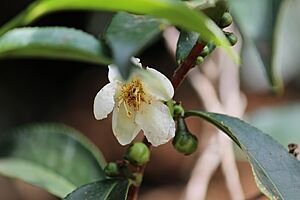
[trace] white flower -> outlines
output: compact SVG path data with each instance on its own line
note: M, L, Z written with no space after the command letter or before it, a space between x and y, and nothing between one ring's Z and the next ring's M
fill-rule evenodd
M174 94L174 90L170 81L162 74L154 69L148 67L144 69L137 58L133 58L132 61L137 67L133 70L128 80L124 81L115 65L109 65L108 78L110 82L101 89L96 96L94 102L94 112L95 118L99 120L107 117L110 112L113 112L112 123L113 132L120 144L125 145L130 143L142 129L147 139L154 147L165 143L175 136L175 123L169 111L169 109L164 103L172 98Z

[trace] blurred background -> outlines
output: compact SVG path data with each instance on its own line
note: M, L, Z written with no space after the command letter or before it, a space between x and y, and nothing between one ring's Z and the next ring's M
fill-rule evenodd
M298 78L300 74L300 44L297 39L300 34L300 3L296 0L283 1L261 0L244 1L240 0L233 0L232 13L242 34L244 43L243 52L243 65L241 69L242 90L246 93L248 99L247 120L267 133L271 133L274 138L286 147L290 143L300 143L300 82ZM93 100L96 94L108 81L106 67L78 62L32 59L7 59L0 61L0 134L4 134L14 127L35 122L60 122L75 128L83 133L95 143L103 153L107 161L113 161L121 158L126 148L119 145L113 135L111 128L111 118L100 121L95 120L93 114ZM151 162L147 167L144 183L141 189L141 200L160 199L178 199L183 191L196 158L200 155L210 136L201 131L203 127L208 125L194 119L187 120L192 133L197 134L199 145L198 152L190 156L185 156L176 152L171 143L153 149ZM35 22L32 26L66 26L84 30L98 37L112 17L112 13L69 12L48 15ZM55 198L40 189L22 182L6 178L0 177L0 200L50 200ZM163 40L159 40L140 55L143 64L158 69L170 78L176 66L172 56L168 53ZM242 183L246 196L250 197L258 193L250 167L238 151L237 160ZM264 66L270 66L271 62L276 63L276 68L283 78L285 85L285 92L280 96L272 95L264 70ZM32 1L28 0L19 1L12 0L8 1L0 1L0 25L5 23L28 5ZM181 101L185 108L201 109L202 105L189 83L185 81L176 94L175 99ZM215 174L210 184L207 199L229 199L222 172L218 170ZM273 49L275 43L277 48Z

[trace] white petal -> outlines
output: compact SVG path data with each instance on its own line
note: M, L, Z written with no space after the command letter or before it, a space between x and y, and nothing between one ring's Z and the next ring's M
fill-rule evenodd
M123 81L122 77L117 66L112 64L110 65L108 65L109 70L108 73L108 78L111 83L118 81Z
M139 58L131 57L131 59L130 59L133 64L137 66L142 68L142 64L140 63L140 59Z
M158 100L162 100L166 101L171 100L174 94L174 89L171 82L170 81L167 77L158 71L152 68L147 67L146 70L139 70L139 72L142 79L143 84L144 82L146 92L148 93L156 99ZM142 74L140 71L143 71Z
M114 96L116 91L116 85L112 83L108 83L110 84L105 85L97 94L94 100L94 115L97 120L102 120L100 119L106 118L109 113L112 112L113 108L115 104Z
M148 140L153 146L157 146L165 143L175 136L175 123L170 114L169 109L168 107L161 102L157 101L155 101L151 103L153 104L145 104L137 114L136 117L136 123L141 127L144 132L144 134Z
M111 83L117 81L119 81L123 82L124 81L121 75L117 66L113 64L109 65L108 66L109 70L108 74L108 78ZM142 68L142 63L141 65L140 60L139 58L131 57L131 59L130 59L133 64L141 68Z
M119 108L115 107L113 114L112 124L113 132L116 137L118 141L121 145L125 145L128 144L134 139L141 129L140 128L135 122L135 113L132 113L132 116L128 117L127 114L124 104L121 104Z

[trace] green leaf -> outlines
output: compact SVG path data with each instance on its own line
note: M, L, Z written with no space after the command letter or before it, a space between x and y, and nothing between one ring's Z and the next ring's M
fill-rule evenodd
M147 46L157 39L160 34L162 30L166 25L162 20L157 19L147 16L141 16L129 14L124 12L120 12L114 16L111 23L108 27L106 32L104 36L108 44L111 48L115 62L124 78L128 77L130 69L129 61L132 56L135 56L143 50Z
M108 64L111 62L104 49L103 45L97 39L90 35L81 31L70 28L48 27L46 28L20 28L9 31L0 37L0 58L15 57L36 57L77 60L100 64Z
M130 184L128 180L109 179L105 179L107 180L104 180L89 184L83 186L77 189L66 197L65 196L64 200L126 200L129 187Z
M196 43L199 37L199 34L195 32L189 32L181 31L180 34L180 36L177 43L176 55L176 59L177 63L179 63L186 58Z
M244 49L242 54L243 62L245 64L249 63L246 67L260 66L264 69L268 80L274 92L280 92L282 89L282 82L281 78L276 70L275 65L277 63L271 63L274 48L272 43L274 39L274 29L277 25L275 26L277 20L276 17L280 7L281 0L253 0L245 2L240 0L229 0L234 18L242 34L244 40L243 41ZM250 59L249 53L255 57ZM252 61L255 60L255 63Z
M254 127L240 120L240 119L224 115L204 112L196 111L187 111L185 116L197 116L202 118L213 124L218 128L225 132L244 152L246 154L254 172L258 187L271 199L298 199L300 192L300 162L288 153L288 151L270 137Z
M215 23L203 14L187 7L184 3L171 0L130 0L130 2L122 0L70 0L44 0L42 1L37 1L32 4L22 13L3 26L0 30L0 35L12 28L18 26L23 26L29 24L40 17L48 13L66 10L89 10L120 11L125 11L137 14L144 14L166 19L171 23L182 28L200 33L205 41L212 41L221 46L238 62L239 58L232 50L224 34Z
M95 181L104 179L105 175L102 169L105 164L105 162L100 152L82 135L75 130L66 126L57 124L42 124L40 125L32 125L17 129L1 136L0 141L1 150L0 151L0 174L13 178L19 179L42 188L59 197L64 197L79 186Z

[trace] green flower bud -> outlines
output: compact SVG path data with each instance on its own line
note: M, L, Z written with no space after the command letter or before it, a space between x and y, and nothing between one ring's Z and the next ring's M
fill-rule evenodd
M197 137L195 135L189 134L185 134L187 135L178 135L178 136L174 138L173 143L174 146L177 151L186 155L189 155L195 152L197 148L198 144Z
M209 54L210 50L209 50L208 46L205 46L200 54L200 56L205 57Z
M233 33L229 32L225 32L225 34L228 40L233 47L236 43L237 43L238 39L236 35Z
M150 159L150 151L146 144L145 144L141 142L137 142L133 144L128 148L128 149L127 153L125 157L131 164L141 166L148 162Z
M213 52L215 50L216 46L213 42L209 42L207 45L207 46L209 50L209 54Z
M176 134L173 140L173 145L177 151L186 155L189 155L196 151L198 145L198 141L196 137L197 136L192 135L187 129L184 119L180 118L178 120L177 129L175 134Z
M180 105L182 104L175 104L173 108L174 110L173 115L175 118L182 117L184 114L184 108Z
M228 27L232 22L233 21L232 18L231 14L229 12L225 12L221 18L220 20L219 27L222 28Z
M204 62L204 58L202 56L198 56L196 60L196 64L199 65L203 63Z
M120 173L120 171L118 166L115 162L111 162L109 163L105 166L104 171L107 176L114 177L119 175Z

